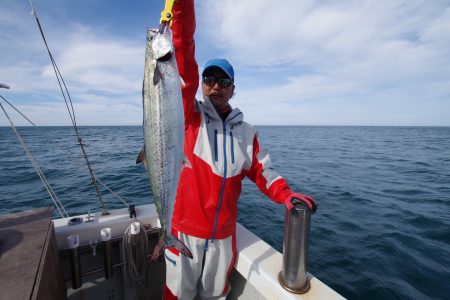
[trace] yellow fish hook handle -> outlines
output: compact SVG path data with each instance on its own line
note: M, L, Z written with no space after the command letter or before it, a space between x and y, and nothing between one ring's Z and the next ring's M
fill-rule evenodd
M173 16L172 11L174 4L177 1L175 0L166 0L164 9L161 13L161 16L160 23L168 23L172 20Z

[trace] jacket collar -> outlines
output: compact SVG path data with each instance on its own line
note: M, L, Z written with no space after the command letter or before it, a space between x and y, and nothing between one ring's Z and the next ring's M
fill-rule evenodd
M220 116L216 110L209 97L204 97L203 101L201 102L203 106L204 109L203 109L207 117L211 120L217 120L222 121L222 120ZM234 125L240 122L243 122L243 114L238 108L234 108L227 118L224 122L230 125Z

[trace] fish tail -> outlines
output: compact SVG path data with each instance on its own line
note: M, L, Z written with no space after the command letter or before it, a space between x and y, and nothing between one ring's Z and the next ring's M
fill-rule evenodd
M189 249L182 241L175 237L174 238L173 236L174 240L170 246L169 244L169 247L173 247L179 251L179 252L188 257L192 259L194 257Z

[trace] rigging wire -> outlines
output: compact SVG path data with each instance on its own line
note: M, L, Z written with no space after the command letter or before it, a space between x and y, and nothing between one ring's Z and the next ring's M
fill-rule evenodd
M45 176L32 155L31 151L29 150L20 134L6 111L0 101L0 107L9 121L18 139L25 151L37 173L44 185L44 186L51 198L56 207L63 218L69 217L69 215L62 204L50 185ZM0 96L1 98L5 100L1 95Z
M23 117L34 126L36 127L36 125L28 118L19 110L13 105L5 98L1 95L0 94L0 98L1 98L15 110Z
M9 101L4 97L1 94L0 97L2 99L16 111L33 126L39 130L43 135L49 143L56 144L57 148L58 147L60 146L50 140L45 132L41 130L41 128L34 123L25 115ZM107 184L102 181L96 176L95 177L96 181L97 181L114 196L127 206L129 207L129 203L124 199L117 193L112 190ZM68 154L70 158L77 166L80 170L84 169L84 165L83 167L74 156L69 152L65 152L66 151L60 148L60 150L64 151L67 156L67 154Z
M101 215L108 215L109 213L103 201L102 196L98 187L96 183L96 178L93 173L93 169L92 168L86 152L83 145L82 140L79 134L78 129L76 122L75 113L71 97L65 82L62 76L50 50L47 42L41 25L35 8L33 4L32 0L30 0L30 4L32 9L32 14L35 18L42 38L50 58L56 77L63 97L73 125L77 138L78 142L80 146L86 162L92 182L95 188L99 201L101 207L103 211Z
M127 206L129 207L130 206L129 203L125 202L127 201L123 199L119 194L115 192L102 181L97 177L95 177L97 181L113 195L120 200Z

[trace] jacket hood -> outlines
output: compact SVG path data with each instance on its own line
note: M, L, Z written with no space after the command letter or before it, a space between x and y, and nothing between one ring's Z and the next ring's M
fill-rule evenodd
M214 120L218 120L222 121L221 117L220 116L214 106L209 97L204 97L203 101L199 102L202 104L205 114L209 119ZM230 113L225 121L227 124L232 125L242 122L244 117L242 112L237 108L233 108L231 113Z

